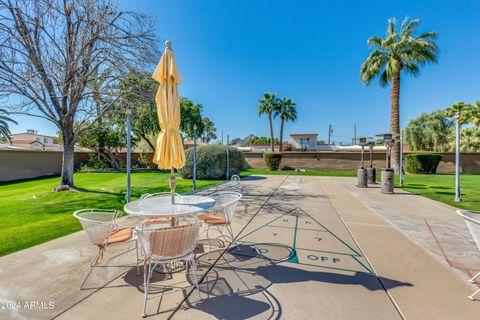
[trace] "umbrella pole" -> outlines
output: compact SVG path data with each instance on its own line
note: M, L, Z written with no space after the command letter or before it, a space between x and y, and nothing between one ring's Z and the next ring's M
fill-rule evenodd
M176 182L174 174L174 168L171 168L170 180L169 180L171 192L171 203L174 204L175 204L175 194Z

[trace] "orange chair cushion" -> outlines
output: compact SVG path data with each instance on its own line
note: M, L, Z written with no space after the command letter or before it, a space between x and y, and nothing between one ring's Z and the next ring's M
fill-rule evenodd
M208 216L203 219L203 220L205 223L215 225L222 225L227 224L227 220L223 217L215 216Z
M115 230L107 239L107 245L123 242L131 239L133 235L133 231L132 228L122 228L124 229Z
M155 218L149 218L144 220L143 223L162 223L169 222L169 218L165 217L159 217Z

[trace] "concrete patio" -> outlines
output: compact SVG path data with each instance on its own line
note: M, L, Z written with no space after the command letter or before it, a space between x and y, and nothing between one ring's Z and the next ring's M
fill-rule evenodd
M244 197L237 208L233 228L241 248L216 248L209 261L204 232L200 235L203 253L199 254L202 300L191 289L191 275L182 272L169 275L155 273L147 312L151 319L435 319L474 319L480 316L480 302L473 302L465 298L477 287L466 282L469 276L480 268L480 255L461 218L456 215L454 208L417 196L402 192L392 195L380 195L378 188L358 189L353 178L281 176L251 176L235 186L225 184L201 192L206 195L225 189L240 191ZM20 302L20 307L0 309L1 319L131 319L140 319L143 301L143 276L137 276L133 267L115 267L97 268L87 283L87 289L80 291L78 287L95 250L82 231L68 236L0 258L0 300ZM106 251L107 265L134 265L134 252L112 258L122 247ZM169 291L161 297L164 286L174 286L183 290ZM121 220L124 225L137 224L135 219L128 217ZM35 302L30 309L25 307L25 302Z

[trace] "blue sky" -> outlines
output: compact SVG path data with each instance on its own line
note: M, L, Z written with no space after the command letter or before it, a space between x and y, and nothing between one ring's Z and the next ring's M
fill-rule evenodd
M425 66L418 78L403 77L402 81L401 104L401 119L402 127L412 118L424 111L439 109L459 100L472 101L480 99L480 1L468 1L272 1L246 0L242 1L148 0L139 1L120 0L120 8L127 10L137 10L156 16L159 38L171 40L184 82L180 87L180 94L204 105L204 113L215 122L219 135L222 129L232 137L243 137L249 134L268 135L268 120L257 116L258 100L265 90L277 92L281 96L291 97L296 101L299 113L298 122L286 124L286 133L318 133L320 139L326 139L329 123L334 127L334 141L350 141L356 122L358 135L372 135L389 129L389 89L380 87L377 82L367 88L359 81L359 67L370 52L365 41L372 35L384 36L387 18L396 16L400 21L406 16L422 19L421 31L435 31L439 34L438 44L441 50L438 64ZM29 128L39 129L43 133L55 134L56 128L43 120L20 117L20 125L12 128L16 132ZM274 128L277 136L279 125L277 121Z

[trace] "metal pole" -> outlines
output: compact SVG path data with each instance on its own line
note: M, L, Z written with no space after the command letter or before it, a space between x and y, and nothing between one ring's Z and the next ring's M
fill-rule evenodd
M461 130L460 119L461 113L459 110L456 115L456 143L455 164L455 202L460 202L461 200L460 174L460 128Z
M400 187L403 187L403 178L404 180L403 171L403 131L402 129L400 136L400 150L399 169L399 181Z
M226 178L228 181L229 177L229 136L227 133L227 138L226 155Z
M328 145L330 145L331 137L331 125L329 125L328 140Z
M193 177L192 184L193 190L196 190L196 168L197 164L196 149L197 131L197 127L195 124L194 129L194 134L193 159Z
M391 148L390 144L388 144L387 149L387 168L390 168L391 164Z
M126 158L127 166L127 190L126 199L127 203L130 202L131 196L131 110L129 105L127 108L127 160Z
M362 145L361 148L361 167L363 170L364 166L364 145Z

